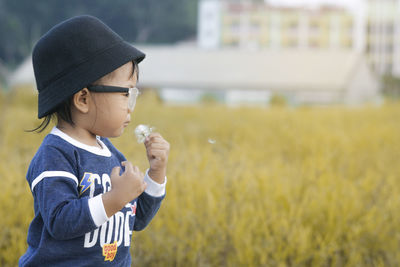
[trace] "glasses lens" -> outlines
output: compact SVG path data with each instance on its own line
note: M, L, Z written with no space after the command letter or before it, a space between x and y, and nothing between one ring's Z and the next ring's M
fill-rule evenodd
M129 92L128 109L132 111L133 111L135 106L137 97L139 93L138 89L135 86L134 88L130 88L129 91Z

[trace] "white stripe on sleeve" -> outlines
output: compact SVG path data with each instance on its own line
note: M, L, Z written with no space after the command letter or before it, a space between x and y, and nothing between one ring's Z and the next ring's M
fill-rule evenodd
M147 186L145 190L146 193L154 197L160 197L164 195L165 195L166 189L167 176L166 178L165 176L165 180L163 184L160 184L154 181L148 174L149 168L146 172L144 179L144 180L147 184Z
M77 185L78 185L78 181L77 177L73 174L68 172L62 171L46 171L42 173L33 180L31 185L31 189L33 192L34 187L41 181L45 178L54 177L63 177L68 178L74 180Z
M93 220L97 227L99 227L103 224L108 221L109 218L107 217L106 213L102 199L102 194L100 194L88 200L89 209Z

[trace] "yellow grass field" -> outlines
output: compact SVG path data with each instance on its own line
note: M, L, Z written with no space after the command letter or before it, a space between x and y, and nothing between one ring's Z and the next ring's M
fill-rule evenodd
M311 108L228 108L213 104L193 107L173 107L162 105L153 94L144 94L139 98L132 122L122 137L112 140L127 158L143 170L147 167L144 147L136 142L133 135L134 127L140 123L153 125L171 144L168 175L167 195L158 214L146 229L133 235L132 255L134 266L393 266L400 266L400 104L390 103L383 106ZM25 178L28 165L45 134L26 133L22 130L36 127L36 98L32 95L21 90L12 94L0 94L0 145L1 149L0 178L0 266L15 266L21 254L25 251L27 229L33 214L33 200Z

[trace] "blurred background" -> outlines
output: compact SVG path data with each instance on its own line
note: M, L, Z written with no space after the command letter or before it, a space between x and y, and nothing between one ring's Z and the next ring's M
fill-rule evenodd
M279 1L233 0L229 1L195 0L170 0L161 2L153 1L120 0L114 3L98 0L69 2L63 1L45 1L32 2L1 0L0 5L0 30L2 38L0 45L0 79L4 89L24 84L34 84L30 55L35 42L54 25L74 15L89 14L99 17L127 40L142 48L148 55L148 60L143 63L144 75L141 82L142 87L157 89L164 102L173 103L189 103L198 102L205 98L233 105L267 105L278 96L291 105L314 104L355 104L368 102L379 103L383 93L392 97L399 95L400 57L400 6L397 0L369 0L331 1L327 0Z
M137 124L147 124L155 127L171 144L168 174L167 196L158 214L146 230L133 234L132 254L134 266L400 266L400 197L400 123L400 0L173 0L153 1L124 0L50 1L0 0L0 184L0 266L14 266L26 249L26 233L33 214L33 201L25 176L29 163L49 129L40 134L23 132L37 126L37 99L30 52L38 39L54 25L75 15L90 14L101 19L125 39L146 53L146 58L140 65L140 77L138 87L142 91L131 124L122 136L112 141L140 169L148 168L144 148L135 141L133 131Z

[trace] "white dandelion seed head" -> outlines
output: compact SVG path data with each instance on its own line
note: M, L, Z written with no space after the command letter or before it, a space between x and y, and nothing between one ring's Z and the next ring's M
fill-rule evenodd
M143 143L145 141L146 137L152 133L153 129L154 128L147 125L145 125L141 124L136 127L134 132L138 143Z
M213 144L217 143L216 142L216 140L209 138L208 141L208 143Z

